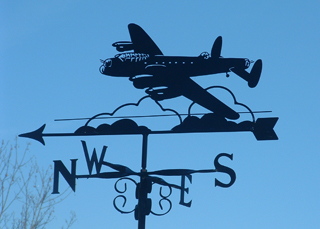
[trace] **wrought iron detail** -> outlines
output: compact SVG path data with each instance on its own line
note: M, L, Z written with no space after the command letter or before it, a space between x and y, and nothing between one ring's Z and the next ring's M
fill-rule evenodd
M127 190L127 184L125 181L124 186L124 190L122 191L116 186L118 186L118 182L124 180L128 180L132 182L137 186L137 182L131 178L125 177L126 178L121 178L117 180L114 186L116 192L120 193L121 195L116 196L113 201L114 208L118 211L123 214L127 214L131 213L136 209L134 209L130 211L124 211L119 208L116 203L117 199L122 198L123 200L122 208L124 208L126 204L127 200L126 196L121 194L125 193Z
M160 199L158 204L159 204L160 209L163 210L162 202L164 201L168 201L166 202L169 203L169 208L166 212L162 213L156 213L151 210L151 212L152 214L157 216L161 216L165 215L171 211L172 207L172 203L168 198L172 193L172 188L169 186L168 185L169 190L170 190L168 195L163 195L162 192L162 187L160 187L159 195L160 195L162 199Z

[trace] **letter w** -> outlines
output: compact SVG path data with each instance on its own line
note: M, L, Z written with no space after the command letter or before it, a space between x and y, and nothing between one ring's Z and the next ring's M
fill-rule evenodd
M94 163L96 168L96 173L99 174L101 169L102 163L103 165L103 160L106 152L107 146L103 146L102 153L101 153L99 161L98 161L95 147L94 149L90 160L89 156L87 146L85 141L81 141L82 143L87 164L89 173L91 176L93 167Z

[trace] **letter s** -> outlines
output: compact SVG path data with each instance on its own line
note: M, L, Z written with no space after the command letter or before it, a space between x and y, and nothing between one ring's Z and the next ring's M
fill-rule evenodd
M216 179L215 180L215 186L219 186L222 187L227 188L233 185L236 179L236 175L233 169L230 168L222 165L218 162L219 158L225 156L233 160L233 154L222 153L218 155L217 155L214 161L214 165L216 169L217 172L221 172L226 173L230 176L231 179L229 183L227 184L225 184Z

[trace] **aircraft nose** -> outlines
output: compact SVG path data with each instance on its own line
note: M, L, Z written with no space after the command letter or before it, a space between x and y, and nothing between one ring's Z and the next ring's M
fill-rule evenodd
M99 60L103 63L104 67L111 67L112 65L112 60L111 59L107 59L105 60Z
M105 70L107 69L105 68L108 68L112 66L112 60L110 59L102 60L101 58L100 60L103 64L101 65L99 71L100 69L100 73L104 74Z

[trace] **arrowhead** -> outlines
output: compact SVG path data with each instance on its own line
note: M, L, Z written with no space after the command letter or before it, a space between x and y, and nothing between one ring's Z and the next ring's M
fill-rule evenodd
M20 134L19 137L24 137L33 139L38 141L44 145L45 145L45 143L42 136L43 136L43 131L46 125L45 123L43 126L42 126L38 129L32 132L26 133L24 134Z

